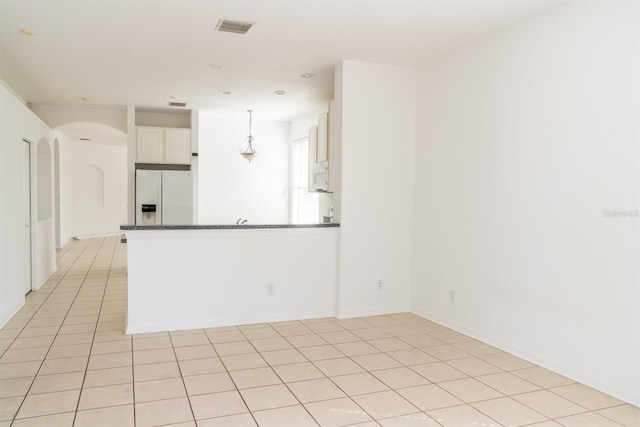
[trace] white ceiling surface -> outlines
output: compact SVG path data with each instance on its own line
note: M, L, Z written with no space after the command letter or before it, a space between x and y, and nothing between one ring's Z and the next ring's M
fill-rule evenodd
M81 105L83 96L92 105L134 105L146 107L166 107L168 95L187 103L187 107L219 113L245 114L246 109L253 108L257 119L291 120L317 110L318 105L333 97L333 65L344 59L408 66L420 65L434 56L532 16L560 2L556 0L0 0L0 77L27 102L44 104ZM221 18L256 23L247 35L216 32L215 27ZM316 73L315 79L301 79L303 73ZM34 36L21 35L21 28L33 30ZM208 69L207 64L221 65L221 69ZM287 91L283 96L274 95L275 90ZM218 91L232 91L229 96Z

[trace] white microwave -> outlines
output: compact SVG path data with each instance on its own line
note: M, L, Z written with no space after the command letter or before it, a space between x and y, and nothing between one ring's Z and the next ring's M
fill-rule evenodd
M310 191L328 191L328 162L326 161L315 163L312 170L311 185Z

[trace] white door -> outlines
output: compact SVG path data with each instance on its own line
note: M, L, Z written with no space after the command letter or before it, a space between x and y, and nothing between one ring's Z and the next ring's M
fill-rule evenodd
M32 290L32 281L31 270L32 266L31 253L31 186L30 147L29 141L23 141L22 190L22 201L24 233L23 236L24 248L23 252L24 260L25 279L24 288L25 294Z

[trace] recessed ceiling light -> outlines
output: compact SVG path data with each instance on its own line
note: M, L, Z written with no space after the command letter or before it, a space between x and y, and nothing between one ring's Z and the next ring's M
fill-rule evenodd
M34 33L31 29L23 28L19 31L24 35L29 36L33 36L34 34Z
M212 69L218 70L223 68L221 67L223 66L216 64L207 64L207 68Z
M86 97L81 97L80 100L83 101L81 102L86 104L88 102L88 98Z
M274 94L279 95L283 95L287 92L280 90L276 90L278 91L274 91Z
M317 77L316 76L316 74L312 73L305 73L301 75L301 77L306 79L311 78Z
M230 95L231 93L231 91L225 90L220 90L217 92L223 95Z
M174 96L164 96L164 98L168 100L173 100L177 98Z

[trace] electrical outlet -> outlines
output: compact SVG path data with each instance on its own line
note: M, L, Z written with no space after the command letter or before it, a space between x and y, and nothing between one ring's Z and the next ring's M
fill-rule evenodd
M275 284L267 284L266 290L267 296L274 296L275 294Z
M449 293L449 302L451 303L455 303L456 301L456 294L455 290L450 290Z
M381 279L377 281L377 288L378 290L382 290L384 286L383 279L382 281Z

